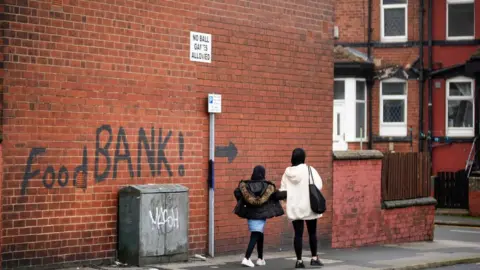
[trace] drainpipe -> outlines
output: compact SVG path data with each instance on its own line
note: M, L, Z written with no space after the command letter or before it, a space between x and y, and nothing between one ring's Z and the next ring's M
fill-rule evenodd
M474 106L475 110L474 113L475 121L474 125L475 125L474 129L474 133L475 137L477 137L480 131L479 113L478 109L480 102L480 95L477 93L480 93L480 73L475 71L474 75L474 79L475 79L474 83L475 87L474 86L475 91L475 95ZM475 145L474 144L475 152L475 153L473 157L473 161L474 165L476 165L478 161L478 155L480 147L480 144L478 143L478 139L475 141L474 139Z
M423 51L424 45L423 47L424 35L424 0L420 0L419 17L419 22L420 26L419 33L419 44L420 42L419 49L420 70L419 85L419 139L419 152L423 152L424 149L423 144L423 140L421 135L424 131L423 123L423 119L424 111L423 112L424 104L424 82L425 84L424 75L424 55Z
M368 33L367 34L368 38L367 45L367 53L369 60L370 58L372 53L371 52L372 32L372 0L368 0L368 24L367 28Z
M368 125L368 149L371 150L373 149L373 138L372 124L373 120L372 113L373 109L372 108L372 93L374 82L373 78L374 77L370 76L367 79L367 95L368 102L368 115L370 118L370 122Z
M372 106L373 108L372 99L372 91L374 82L373 77L369 78L368 78L367 82L368 104L368 116L370 120L368 124L368 147L370 150L373 149L373 133L372 129L373 123ZM368 33L367 34L368 38L367 45L367 51L368 59L371 60L372 56L372 50L371 46L372 38L372 0L368 0L368 24L367 29Z
M430 159L431 164L433 164L432 145L433 133L432 135L433 123L433 108L432 99L433 83L432 78L430 75L433 69L433 47L432 43L433 37L432 35L433 5L434 0L429 0L428 15L428 55L429 61L428 59L429 64L428 68L429 72L428 87L428 131L427 136L428 148ZM431 166L431 173L433 170L433 166Z

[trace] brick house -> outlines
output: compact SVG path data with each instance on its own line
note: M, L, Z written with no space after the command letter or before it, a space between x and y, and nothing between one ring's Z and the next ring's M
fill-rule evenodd
M341 126L336 131L336 141L341 141L338 150L358 149L361 140L365 149L369 147L385 151L389 150L400 151L418 151L420 130L419 125L419 81L420 73L417 67L419 63L419 46L415 44L419 36L419 1L388 1L382 0L360 1L341 1L336 1L335 19L336 51L343 51L343 57L336 53L335 66L335 95L342 98L335 99L334 111L340 111L340 115L334 116L334 127ZM347 67L349 54L358 56L353 62L371 64L362 66L363 74L357 74ZM344 118L344 124L337 125L338 119ZM338 131L346 138L343 142L339 136Z
M436 26L431 33L433 41L431 58L432 62L432 82L428 87L432 92L433 117L432 118L431 129L433 140L433 169L435 173L441 171L456 171L464 168L474 137L478 135L478 105L475 99L477 93L474 72L467 72L466 65L469 60L480 47L480 19L478 15L480 11L480 1L458 1L446 0L435 2L432 8L433 15L432 24Z
M480 199L478 186L479 154L479 145L477 141L479 133L479 104L480 70L478 66L478 51L480 47L480 19L478 15L480 11L480 1L463 1L448 0L444 1L435 1L431 8L433 29L430 34L432 42L428 56L430 60L432 71L427 85L429 96L427 100L431 100L431 117L428 124L430 132L427 134L431 139L429 150L432 156L433 171L434 175L441 175L440 180L448 173L456 184L450 191L454 194L453 198L442 199L446 196L440 196L439 207L448 208L458 208L466 210L472 215L480 215ZM466 175L462 172L467 168ZM467 165L471 162L473 166ZM439 193L443 193L441 188Z
M469 159L474 160L475 152L469 157L471 149L479 149L478 144L471 146L478 133L478 103L475 78L479 68L475 64L475 53L480 46L479 37L480 18L476 16L480 11L480 0L465 0L415 1L405 0L368 0L346 1L336 1L335 8L335 71L333 148L339 150L358 149L360 140L364 149L368 147L385 151L409 152L424 151L430 154L432 162L432 176L442 172L459 172L464 170ZM468 184L457 184L462 190L455 192L464 208L468 208L468 200L462 200L468 191Z

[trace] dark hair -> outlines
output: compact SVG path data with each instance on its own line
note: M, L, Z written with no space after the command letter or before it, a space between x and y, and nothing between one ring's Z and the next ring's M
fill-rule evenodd
M265 178L266 171L264 167L260 165L257 165L253 170L252 177L251 175L251 180L264 180Z
M297 148L293 150L291 160L292 166L296 166L305 163L306 155L305 151L301 148Z

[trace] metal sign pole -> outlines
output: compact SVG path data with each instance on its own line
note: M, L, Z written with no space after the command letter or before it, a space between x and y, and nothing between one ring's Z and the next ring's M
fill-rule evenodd
M210 257L214 257L214 243L215 239L214 234L214 166L215 144L215 114L210 112L209 117L210 117L209 126L210 135L209 142L209 241L209 245L208 249Z

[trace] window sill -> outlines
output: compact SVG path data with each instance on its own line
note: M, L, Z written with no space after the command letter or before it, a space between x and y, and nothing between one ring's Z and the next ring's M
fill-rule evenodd
M475 40L475 37L473 36L466 36L464 37L447 37L446 40L449 41L458 41L471 40Z
M362 140L360 139L347 140L346 142L349 143L358 143L362 142L364 143L368 143L368 138L366 138Z
M416 206L424 206L435 205L437 204L437 200L432 197L425 197L421 198L403 200L387 201L382 202L382 209L394 209L411 207Z
M386 37L382 37L381 40L382 43L392 43L407 42L408 40L408 38L406 37L391 37L393 38Z
M458 138L470 138L474 137L474 133L475 133L473 128L471 128L471 130L466 131L465 129L459 130L451 130L453 129L447 130L446 135L447 137Z

